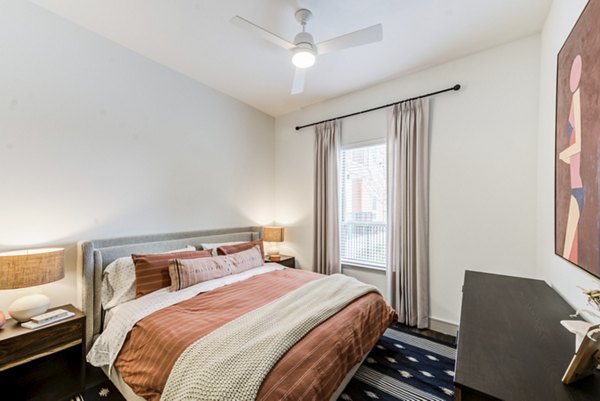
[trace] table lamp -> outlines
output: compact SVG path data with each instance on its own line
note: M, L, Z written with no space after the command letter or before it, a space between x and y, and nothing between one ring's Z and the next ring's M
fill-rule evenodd
M280 259L279 255L279 251L277 247L277 242L283 242L283 227L275 226L269 226L263 228L263 241L273 244L267 249L266 253L272 261L277 261Z
M13 251L0 253L0 289L15 289L36 286L56 281L64 277L64 251L61 247L40 249ZM20 322L27 321L32 317L47 311L51 300L45 295L39 293L22 297L14 301L9 307L8 311L10 316Z

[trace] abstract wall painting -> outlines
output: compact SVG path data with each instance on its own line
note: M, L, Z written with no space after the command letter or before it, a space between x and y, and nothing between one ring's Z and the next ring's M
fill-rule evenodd
M600 0L590 0L576 23L558 55L557 68L555 179L555 253L600 278L600 200L599 196L600 176L600 26Z

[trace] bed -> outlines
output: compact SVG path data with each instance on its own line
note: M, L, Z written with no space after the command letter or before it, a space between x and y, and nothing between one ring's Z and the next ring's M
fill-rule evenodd
M86 348L88 352L99 344L108 334L121 320L130 318L134 323L124 339L113 362L101 367L128 401L148 399L154 401L161 399L163 390L170 391L172 382L188 375L180 365L183 356L195 344L189 336L208 337L210 333L230 326L241 316L247 316L305 288L329 278L297 269L290 269L274 263L191 287L174 295L164 289L135 300L139 304L158 305L165 300L170 302L139 319L134 317L132 301L122 305L106 314L102 307L101 294L103 271L117 259L136 254L156 254L192 247L202 250L202 244L256 241L261 238L261 227L243 227L85 241L80 243L83 278L84 311L88 317L86 324ZM386 304L378 293L368 292L352 301L302 336L277 361L263 380L256 396L257 400L336 400L367 354L395 317L393 310ZM170 299L193 289L195 295L186 295L187 298ZM166 349L159 358L149 356ZM148 338L153 339L152 352L150 348Z

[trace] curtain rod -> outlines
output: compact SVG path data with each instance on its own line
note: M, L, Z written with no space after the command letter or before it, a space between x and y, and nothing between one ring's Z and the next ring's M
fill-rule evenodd
M295 127L297 131L302 129L308 127L335 120L353 116L373 111L392 106L406 102L439 94L450 91L457 91L461 88L461 84L457 84L452 87L415 97L376 107L352 113L337 117L324 120L317 122Z

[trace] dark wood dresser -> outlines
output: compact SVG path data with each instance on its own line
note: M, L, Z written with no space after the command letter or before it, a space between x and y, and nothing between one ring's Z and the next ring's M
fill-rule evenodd
M564 385L560 380L574 354L575 335L569 332L560 324L561 320L569 319L574 310L548 285L542 280L527 279L472 271L467 271L465 275L455 374L456 400L556 401L560 400L583 401L600 401L600 372L571 385Z

